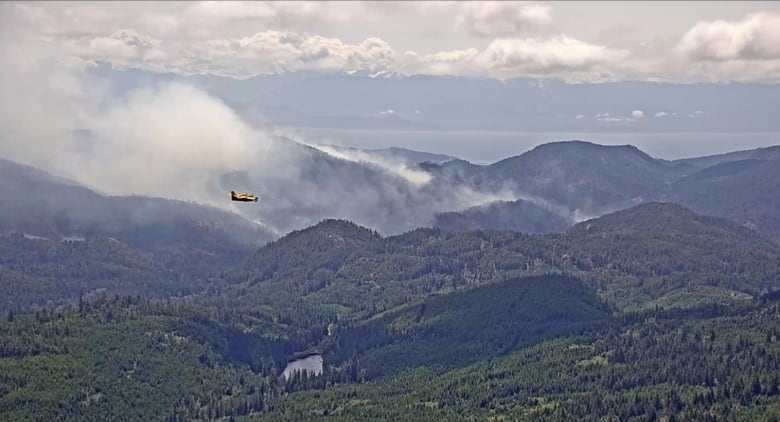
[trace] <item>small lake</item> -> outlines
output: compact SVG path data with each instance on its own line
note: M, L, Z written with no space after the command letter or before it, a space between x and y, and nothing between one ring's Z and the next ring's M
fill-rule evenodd
M284 370L282 375L285 379L289 379L292 375L294 373L298 371L307 371L316 375L321 375L323 371L323 360L322 355L317 354L289 362Z

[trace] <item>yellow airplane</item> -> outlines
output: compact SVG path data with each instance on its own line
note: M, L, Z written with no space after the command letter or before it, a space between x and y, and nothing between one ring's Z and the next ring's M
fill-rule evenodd
M236 192L231 190L231 200L233 201L246 202L252 202L252 201L256 202L258 201L258 197L254 196L253 194L245 193L238 193Z

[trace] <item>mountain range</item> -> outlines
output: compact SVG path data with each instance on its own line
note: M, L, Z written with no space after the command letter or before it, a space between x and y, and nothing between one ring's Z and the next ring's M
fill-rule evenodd
M215 183L227 190L234 186L250 186L264 200L255 207L238 208L229 213L196 204L142 197L107 197L76 184L9 161L0 161L0 191L7 199L1 207L3 230L18 229L43 238L53 234L83 236L95 228L114 233L133 227L147 227L161 219L190 219L222 230L238 242L256 245L327 218L345 218L389 235L421 227L438 227L449 230L490 229L538 233L558 232L579 221L651 201L676 202L698 212L730 219L776 241L780 236L780 215L775 212L780 202L780 146L672 161L653 158L632 146L606 146L580 141L549 143L489 165L478 165L448 156L400 149L364 150L354 148L305 146L288 139L280 143L287 164L296 168L258 174L255 170L225 174Z
M776 241L777 147L678 161L657 160L631 146L608 147L582 142L546 144L525 154L485 166L409 151L338 151L343 157L309 146L288 144L309 166L305 180L345 184L353 179L361 190L393 187L379 205L397 207L400 216L414 215L427 192L523 192L523 198L431 214L438 227L419 227L391 234L344 219L325 218L300 205L293 209L318 222L277 236L244 215L194 203L159 198L109 196L21 164L0 160L0 230L0 299L0 415L1 419L55 419L63 412L76 418L199 420L227 418L276 420L359 419L459 420L504 417L521 420L611 417L624 420L728 415L736 419L763 420L780 411L777 368L780 357L777 296L780 289L780 246ZM289 360L314 354L323 358L322 374L279 377ZM404 169L429 176L422 186L412 184ZM252 174L225 174L227 181L251 180Z
M671 161L656 159L631 146L604 146L578 141L545 144L521 155L484 166L477 166L457 160L437 165L424 165L425 169L443 180L455 180L479 190L507 188L516 193L520 200L461 213L459 218L461 227L510 229L528 232L545 232L533 230L535 220L556 222L554 217L538 217L543 211L515 213L515 219L528 214L529 220L525 222L489 218L498 205L511 215L512 211L535 204L571 221L576 221L650 201L667 201L679 203L699 212L728 218L751 227L769 237L778 238L780 217L775 211L778 206L780 187L780 150L778 146L707 157Z
M90 75L105 81L116 94L139 87L171 82L182 82L199 87L248 116L258 116L279 126L353 129L481 131L606 132L752 132L756 131L775 132L779 129L775 111L780 107L777 85L741 83L717 84L682 84L636 81L578 84L555 79L509 79L503 81L485 78L416 75L396 75L384 77L359 72L353 73L294 72L272 75L261 75L241 80L211 75L191 75L159 74L132 69L118 70L107 64L101 63L90 70ZM738 105L746 103L754 105L748 110ZM638 117L633 114L636 109L642 112Z

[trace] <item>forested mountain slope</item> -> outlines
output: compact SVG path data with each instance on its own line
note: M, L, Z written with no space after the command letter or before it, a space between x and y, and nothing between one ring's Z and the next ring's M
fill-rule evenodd
M670 161L653 158L631 145L609 146L580 141L566 141L543 144L525 153L485 166L475 166L455 161L438 165L428 165L422 167L438 178L453 180L481 189L510 188L521 198L531 198L570 223L652 201L673 201L698 212L730 219L777 240L780 235L780 215L777 211L780 188L780 146L717 155ZM521 231L530 231L525 221L540 214L519 209L513 219L503 218L503 224L495 222L495 212L478 215L471 211L449 213L448 220L465 220L474 228L500 224L497 228ZM436 223L449 230L451 224Z
M279 407L267 411L260 420L320 420L325 416L333 420L376 420L399 419L414 421L443 420L526 420L530 421L605 420L707 420L772 421L780 418L780 307L777 302L759 303L724 310L699 311L675 314L653 313L637 315L638 319L593 333L551 340L507 354L444 372L425 366L357 386L349 385L323 389L315 383L308 384L311 391L303 391L284 396ZM380 365L392 365L396 356L388 354Z
M326 221L309 229L292 234L258 250L242 270L233 273L231 285L223 294L242 306L267 305L275 314L294 326L309 321L311 315L326 319L366 317L432 294L444 293L524 276L567 273L582 279L603 298L620 309L632 309L653 306L666 295L683 295L700 290L725 298L760 294L780 288L780 247L731 221L698 215L678 205L665 203L649 203L581 223L564 233L532 236L512 232L486 231L452 233L434 229L420 229L397 236L382 238L369 230L345 222Z

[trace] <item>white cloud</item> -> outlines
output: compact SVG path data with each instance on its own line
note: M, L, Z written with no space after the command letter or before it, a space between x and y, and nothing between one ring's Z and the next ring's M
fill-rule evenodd
M629 118L607 117L603 117L598 119L596 119L602 122L613 123L627 122L631 122L635 121L635 119Z
M644 111L640 110L632 110L629 116L623 117L614 116L607 112L603 113L599 113L595 115L596 120L601 122L610 123L629 123L638 121L644 117Z
M180 34L199 39L207 39L230 38L236 35L268 30L293 31L320 29L330 24L342 24L366 15L363 2L340 2L337 6L333 3L312 1L205 1L203 2L182 3L182 9L176 15L174 26ZM158 14L152 16L166 18L171 15Z
M693 112L688 114L688 117L691 118L697 118L702 116L705 114L704 111L700 110L697 110Z
M249 77L259 74L303 70L363 70L375 72L392 68L396 53L386 41L376 38L369 38L358 44L347 44L338 39L319 36L270 30L239 38L207 40L186 45L180 44L165 44L154 38L141 36L136 30L121 30L107 37L87 37L66 41L65 45L68 53L86 60L105 61L121 66L133 67L160 72L171 72L187 74L206 73L238 77Z
M475 48L468 48L470 49L446 51L422 55L412 51L405 52L399 64L399 65L406 73L417 73L433 75L453 75L478 74L475 63L475 58L479 55L479 51Z
M579 120L584 119L586 116L582 114L578 114L577 116L576 114L576 119Z
M560 35L549 39L496 39L481 53L477 59L489 73L499 75L534 74L545 74L563 71L582 72L594 71L600 69L605 70L611 65L625 57L625 52L587 43L564 35Z
M158 39L142 34L133 29L121 29L105 36L87 36L66 39L65 45L70 55L89 61L104 61L123 66L130 66L145 62L162 62L167 58L167 54L161 50L162 41Z
M426 31L439 34L451 33L464 34L475 37L513 37L533 32L551 23L552 8L551 4L533 1L401 1L391 2L364 2L363 19L377 21L380 16L396 21L402 20L409 25L413 21L424 24Z
M740 60L773 60L780 59L780 14L757 13L750 15L739 21L727 21L721 20L700 22L686 32L677 45L678 50L694 60L712 60L717 61Z
M188 12L195 14L201 14L209 18L217 17L232 20L243 20L255 18L278 21L298 20L307 23L313 21L329 21L342 22L354 18L365 11L364 6L361 2L341 2L336 5L315 1L281 1L259 2L231 1L205 1L193 3Z
M550 5L533 2L486 1L466 2L458 3L459 9L455 21L456 28L463 29L476 36L504 37L511 37L527 32L528 27L533 28L551 21L550 15L551 9Z
M655 39L618 39L559 25L567 8L552 3L524 2L215 2L187 3L116 2L96 3L3 3L0 7L3 18L36 31L36 36L83 62L105 61L121 67L185 74L209 73L243 78L258 74L301 70L391 72L494 77L498 78L527 77L536 78L559 77L571 82L637 79L676 82L711 81L780 81L780 14L764 12L733 20L704 21L694 25L675 43L674 37L660 28ZM400 36L398 22L404 23ZM425 42L412 42L418 36Z
M408 51L404 53L400 61L399 66L404 72L409 74L416 73L434 75L452 75L473 73L473 58L478 54L478 50L474 49L470 51L463 50L422 55L412 51Z

